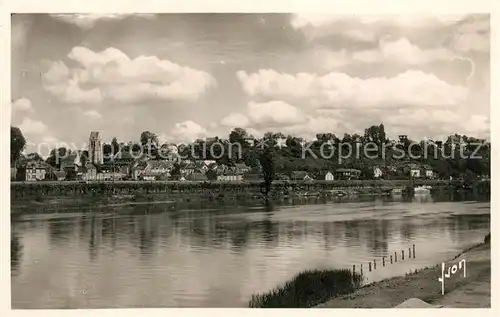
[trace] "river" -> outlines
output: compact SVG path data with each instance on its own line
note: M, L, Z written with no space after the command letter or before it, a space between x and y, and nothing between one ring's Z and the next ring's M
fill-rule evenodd
M441 198L422 195L409 201L398 198L338 201L297 201L272 206L250 205L244 206L218 205L188 206L165 204L115 207L18 216L11 222L12 294L12 308L17 309L183 307L246 307L252 293L265 292L288 280L302 270L318 268L359 268L362 263L367 282L404 274L414 269L436 264L452 257L470 245L481 242L490 229L490 201ZM398 252L398 262L383 266L381 257L390 255ZM369 273L368 262L377 259L377 268ZM408 250L415 243L416 257L408 258ZM405 259L401 260L401 250L405 250Z

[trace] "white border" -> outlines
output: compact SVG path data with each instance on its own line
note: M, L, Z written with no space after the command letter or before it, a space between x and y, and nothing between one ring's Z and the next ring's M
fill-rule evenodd
M10 94L10 12L35 13L96 12L107 13L200 12L325 12L332 12L340 14L360 14L364 13L377 14L389 13L398 14L423 13L449 14L472 13L491 13L491 105L497 105L500 101L498 90L500 83L499 73L500 65L498 58L500 41L498 29L499 22L498 13L499 3L492 0L402 0L398 1L380 0L321 0L250 0L246 1L226 0L180 0L176 1L162 0L89 0L84 1L72 0L6 0L0 0L0 72L1 76L0 93L2 104L0 108L2 147L0 197L1 206L0 215L0 274L0 316L61 316L65 315L78 316L144 316L164 316L169 313L177 315L195 316L201 313L207 316L235 315L246 316L267 316L285 313L296 317L305 315L324 316L334 314L345 316L375 315L384 316L396 315L421 316L423 312L417 309L396 310L392 309L336 309L334 312L328 309L280 309L270 310L248 309L191 309L187 308L153 309L60 310L10 310L10 209L9 158ZM498 300L498 270L499 256L495 237L491 240L492 252L492 276L491 309L431 309L432 315L452 314L458 316L500 315ZM490 107L491 124L492 162L500 162L500 157L496 144L499 131L496 125L496 107ZM498 234L498 195L492 194L491 230L494 236ZM492 193L498 193L498 168L492 163Z

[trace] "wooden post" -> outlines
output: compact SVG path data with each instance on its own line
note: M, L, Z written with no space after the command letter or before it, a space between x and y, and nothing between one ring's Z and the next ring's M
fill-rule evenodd
M404 250L402 250L402 260L404 260Z
M360 268L361 275L363 275L363 263L362 265L361 263Z
M390 264L394 263L393 262L393 258L391 254L390 256Z
M415 251L415 244L413 244L413 257L414 259L416 254Z
M394 252L394 259L395 257L394 261L396 264L397 260L397 252Z
M353 265L353 276L355 273L355 265Z
M408 251L409 257L410 259L411 257L411 248L409 248L409 253Z
M369 272L371 272L371 262L369 262Z
M382 259L383 266L385 267L385 256L383 256Z

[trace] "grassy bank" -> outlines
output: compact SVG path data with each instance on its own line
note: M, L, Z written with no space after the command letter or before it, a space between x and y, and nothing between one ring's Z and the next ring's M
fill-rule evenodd
M362 275L358 273L354 273L346 268L339 270L315 270L302 272L286 283L266 293L253 295L249 303L249 307L254 308L306 308L311 307L323 302L331 297L349 293L360 287L363 279Z

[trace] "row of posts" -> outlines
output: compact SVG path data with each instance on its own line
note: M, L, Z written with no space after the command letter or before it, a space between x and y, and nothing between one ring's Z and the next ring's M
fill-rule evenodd
M413 243L412 248L408 248L408 258L415 258L416 253L415 252L415 243L414 245ZM398 261L398 253L394 251L394 263L399 262ZM382 256L382 266L384 266L385 268L386 262L386 256ZM405 260L405 255L404 251L406 250L401 250L401 260ZM375 271L377 263L375 258L373 261L373 268ZM369 272L373 271L372 270L372 262L368 263ZM393 262L393 255L390 255L389 259L391 265ZM363 264L360 265L360 271L362 275L363 273ZM353 273L355 273L355 265L353 265Z

